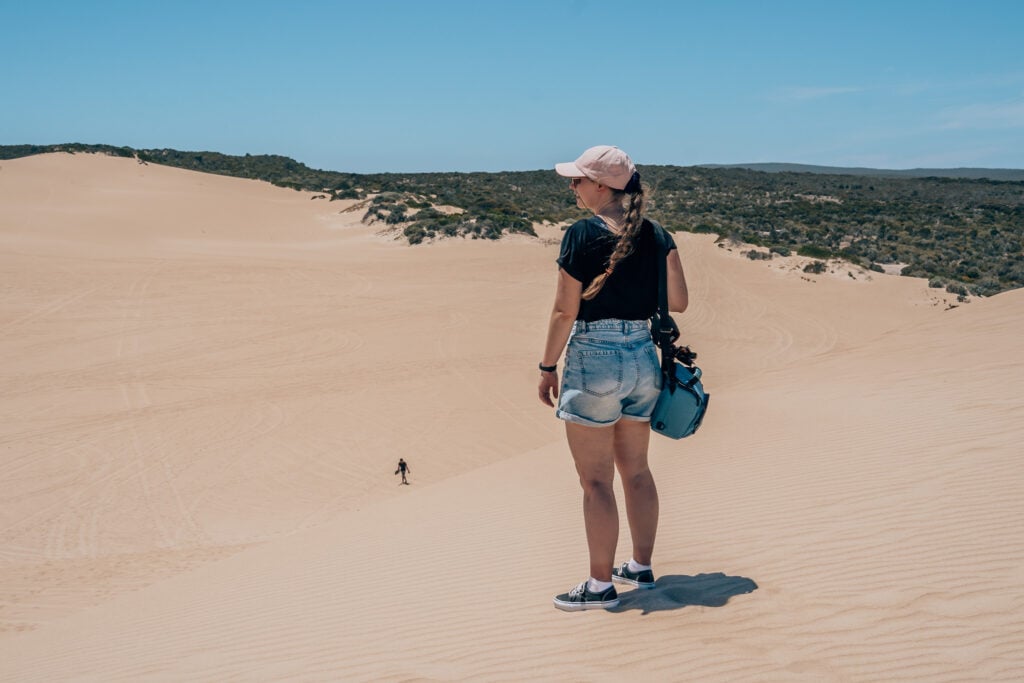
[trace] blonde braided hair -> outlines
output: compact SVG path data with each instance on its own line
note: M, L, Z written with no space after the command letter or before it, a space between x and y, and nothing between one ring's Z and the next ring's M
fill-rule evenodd
M644 223L645 192L643 187L637 180L635 184L637 189L632 192L613 190L613 201L617 201L624 205L624 225L615 248L609 259L608 265L605 271L594 279L582 294L582 299L591 300L598 294L620 261L630 255L634 248L636 239Z

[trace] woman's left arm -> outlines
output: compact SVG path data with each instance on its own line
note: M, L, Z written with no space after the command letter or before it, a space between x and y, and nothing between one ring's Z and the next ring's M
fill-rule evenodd
M687 285L678 249L671 249L666 256L667 271L666 276L666 285L669 311L681 313L687 309L689 301Z
M544 352L541 363L547 366L556 365L567 343L573 325L579 312L583 284L560 268L554 303L549 322ZM558 372L541 372L538 392L541 402L554 408L553 398L557 398L559 389Z

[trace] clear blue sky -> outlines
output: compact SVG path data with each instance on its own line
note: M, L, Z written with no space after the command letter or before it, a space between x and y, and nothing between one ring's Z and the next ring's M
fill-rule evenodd
M470 1L177 1L0 0L0 144L76 142L291 156L313 167L346 172L546 169L594 144L618 144L640 163L670 164L784 162L891 168L968 166L1024 168L1024 2L1018 0L680 1L652 2L624 0Z

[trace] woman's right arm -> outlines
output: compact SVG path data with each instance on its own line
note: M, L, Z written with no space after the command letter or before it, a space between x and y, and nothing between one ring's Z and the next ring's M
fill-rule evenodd
M582 283L571 276L560 268L558 272L558 281L554 303L550 317L541 364L549 366L557 364L566 345L579 310L582 290ZM555 372L541 372L538 391L541 402L554 408L554 399L558 398L559 385L557 369Z
M688 306L688 291L684 273L680 258L678 249L670 249L666 256L667 276L667 294L669 311L679 313L684 312Z

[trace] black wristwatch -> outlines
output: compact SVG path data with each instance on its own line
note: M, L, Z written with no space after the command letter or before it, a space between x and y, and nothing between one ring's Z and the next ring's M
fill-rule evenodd
M538 365L541 372L557 372L557 364L549 366L545 366L542 362Z

